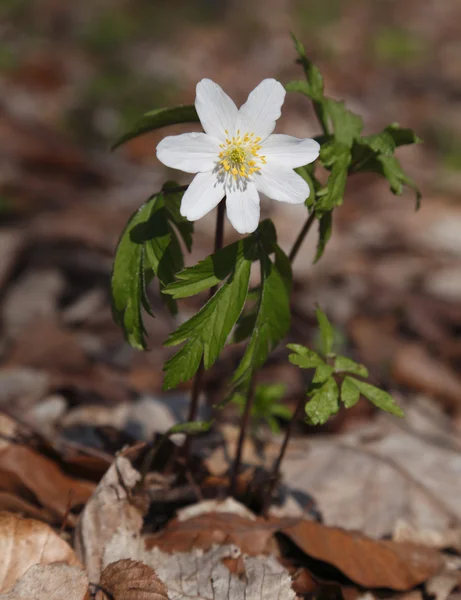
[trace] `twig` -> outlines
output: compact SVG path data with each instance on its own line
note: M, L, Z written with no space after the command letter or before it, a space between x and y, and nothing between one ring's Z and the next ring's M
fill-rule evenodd
M308 217L297 237L289 254L289 259L291 263L293 263L304 240L313 224L315 220L315 213L313 209L311 213Z
M237 490L238 476L241 464L244 443L249 422L255 393L255 375L252 373L249 385L245 406L240 425L240 429L236 455L232 468L230 479L229 491L229 495L235 496Z
M204 366L203 357L194 378L191 398L187 420L189 422L197 420L200 393L203 387ZM215 253L223 247L224 233L225 197L218 205L217 210L216 226L214 248ZM184 445L183 454L186 465L189 460L191 437L187 436ZM217 285L210 289L209 298L213 296L217 289Z
M267 492L265 492L263 500L262 513L265 514L269 508L275 486L279 477L280 467L283 460L293 431L294 425L297 422L301 415L305 404L305 397L301 395L293 414L286 429L284 439L278 456L274 462L272 470L269 479Z

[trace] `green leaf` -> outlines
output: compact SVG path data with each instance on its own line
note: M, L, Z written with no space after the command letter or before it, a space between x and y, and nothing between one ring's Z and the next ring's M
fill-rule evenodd
M289 355L289 361L293 364L303 368L309 369L318 367L325 364L324 361L316 352L298 344L288 344L287 348L294 351L294 353Z
M235 267L237 262L243 258L245 252L249 255L254 244L248 240L242 240L234 243L220 250L201 261L197 265L187 268L176 275L177 281L173 282L163 290L164 293L170 295L175 299L189 297L217 285L227 277L228 277Z
M164 386L166 390L175 387L181 382L189 379L196 373L203 355L206 370L215 362L242 310L247 296L252 260L241 253L235 263L229 278L200 311L171 334L164 345L173 346L186 342L179 352L167 361L164 366L165 375ZM248 244L255 238L251 237L241 242Z
M414 191L416 198L416 208L419 209L422 195L419 189L413 180L405 174L398 160L395 156L386 156L380 155L377 157L378 163L377 173L378 172L383 175L388 181L392 192L397 195L401 195L403 191L403 186L406 185ZM370 170L375 170L371 168Z
M338 101L328 98L324 103L328 114L331 120L336 141L351 148L354 141L359 137L363 127L363 121L360 116L347 109L342 101Z
M396 146L393 136L386 130L380 133L367 136L363 136L357 140L358 144L372 149L374 153L381 154L387 156L391 156L394 154Z
M393 123L385 128L385 131L389 133L392 137L396 146L415 144L423 143L422 140L416 135L412 129L408 128L403 128L397 123Z
M318 262L322 256L324 252L326 245L331 237L332 232L333 216L332 211L324 214L320 217L319 224L319 236L316 253L314 260L314 264Z
M293 278L291 262L288 257L282 249L277 245L275 247L275 266L285 282L285 286L287 290L288 294L290 294L292 286L292 280Z
M318 101L322 101L324 96L323 87L324 89L323 78L319 69L307 58L304 46L296 37L292 32L291 36L294 42L297 53L298 52L307 82L292 82L295 83L302 83L307 85L304 92L311 98ZM286 86L288 91L302 91L300 90L293 90L288 88L292 86L292 84Z
M334 366L335 372L347 372L364 378L368 378L368 372L367 368L363 365L356 362L348 357L342 356L337 356L335 359Z
M306 198L305 203L306 207L310 209L314 205L315 201L315 194L320 185L311 172L308 166L303 166L294 169L296 173L300 175L304 179L308 185L310 190L310 195ZM315 163L311 163L312 166Z
M233 377L234 384L247 377L255 370L262 366L266 360L268 355L286 334L289 328L290 320L289 292L286 286L286 282L278 270L276 265L272 263L261 246L260 260L261 264L261 290L257 313L251 337L244 355Z
M177 191L179 186L175 181L169 181L164 184L162 188L164 192L165 202L165 208L168 214L169 220L174 224L190 253L192 246L192 235L194 231L194 226L193 222L189 221L180 214L180 207L184 191Z
M142 303L146 302L144 286L144 248L143 241L137 240L133 233L139 225L144 225L151 211L158 201L158 196L153 196L131 217L123 231L117 246L113 267L111 282L112 308L114 321L123 329L127 341L134 347L140 349L146 349L145 330L142 319L141 307Z
M328 118L325 103L323 78L319 69L307 58L303 44L297 40L293 33L291 34L303 68L307 82L292 82L286 85L287 91L293 91L300 92L308 96L312 101L317 117L323 128L324 134L329 135L329 129Z
M113 144L112 149L116 148L130 140L146 133L165 126L182 123L193 123L200 122L194 105L180 105L172 108L161 108L150 111L144 114L140 120L135 123L131 130L126 133L122 136Z
M322 364L317 367L312 382L314 384L322 384L328 379L329 379L334 372L334 368L327 364Z
M316 214L320 216L326 212L333 210L333 208L342 204L349 166L351 162L351 151L343 142L329 142L320 148L320 159L322 163L330 172L326 186L318 191L315 207Z
M314 388L308 392L311 399L305 406L305 410L309 423L316 425L322 425L327 421L329 417L338 412L339 408L339 392L338 387L334 379L331 377L325 380L320 386Z
M334 338L334 329L327 317L325 313L317 306L316 313L316 317L319 325L322 343L322 351L325 356L328 356L331 352L333 346Z
M213 424L213 421L190 421L192 422L179 423L173 426L167 431L167 435L170 436L178 433L182 433L190 435L196 435L208 432L211 428Z
M351 377L350 378L363 396L364 396L377 407L395 416L400 417L404 416L402 409L397 405L391 395L384 391L370 384Z
M358 401L360 397L360 391L355 384L353 379L347 376L343 380L341 387L341 399L347 409L355 405Z

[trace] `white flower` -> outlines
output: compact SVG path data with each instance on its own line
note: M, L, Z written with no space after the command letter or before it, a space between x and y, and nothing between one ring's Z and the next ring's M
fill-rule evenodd
M199 219L213 209L226 196L227 215L234 228L241 234L254 232L258 225L260 214L259 191L272 199L293 204L303 204L310 192L308 183L292 169L312 162L318 157L320 146L315 140L298 138L281 134L272 134L285 97L285 91L281 83L273 79L265 79L251 92L245 104L239 109L219 85L208 79L204 79L197 84L195 106L205 133L188 133L164 138L157 146L157 157L166 166L197 174L184 195L181 204L181 214L192 222Z

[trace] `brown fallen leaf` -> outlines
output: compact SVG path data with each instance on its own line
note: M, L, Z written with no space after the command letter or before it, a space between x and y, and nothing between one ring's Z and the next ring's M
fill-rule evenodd
M57 562L64 563L71 566L80 566L80 563L71 547L46 524L32 519L23 519L11 513L1 512L0 517L0 592L9 592L15 584L28 570L31 566L39 564L44 565Z
M294 439L289 447L282 468L283 482L302 506L307 506L312 497L325 524L361 532L376 539L392 535L399 520L403 519L417 531L428 530L443 533L455 529L461 529L461 479L459 437L456 433L452 420L436 418L442 409L433 404L435 411L428 411L427 406L420 406L417 397L403 407L407 418L398 420L383 415L369 425L364 425L358 430L341 435L319 436L309 439Z
M88 580L86 574L82 569L75 566L70 566L62 563L48 565L38 564L29 568L26 573L22 576L8 593L0 594L0 600L89 600Z
M94 583L99 582L103 568L103 558L106 546L117 532L130 538L139 533L142 525L143 513L138 506L133 503L132 495L133 489L141 476L131 465L129 459L119 456L114 462L101 480L93 494L87 503L80 517L75 530L74 541L76 552L87 569L90 581Z
M181 521L176 519L170 522L160 533L151 535L145 537L146 550L156 546L164 551L173 552L182 552L189 551L195 548L209 549L215 544L235 544L243 553L253 556L266 553L277 553L277 545L273 537L275 532L295 521L294 519L275 519L268 521L262 518L248 519L232 513L213 512Z
M407 543L398 543L386 540L373 540L358 533L350 532L311 521L304 520L281 531L308 556L332 565L357 584L365 588L387 588L399 591L409 590L431 578L443 568L443 560L439 553L431 549Z
M168 600L168 595L166 586L158 577L153 569L141 562L125 559L109 564L102 573L98 591L95 600Z
M74 515L67 515L68 509L84 505L93 491L95 486L90 482L70 477L63 473L56 463L27 446L11 442L0 445L0 491L16 495L28 501L32 498L36 498L40 506L49 510L53 515L53 522L60 523L66 515L70 517L70 522L75 519Z
M443 362L432 356L420 345L407 344L397 352L393 360L393 377L397 382L435 397L443 401L447 408L456 411L461 410L461 378Z

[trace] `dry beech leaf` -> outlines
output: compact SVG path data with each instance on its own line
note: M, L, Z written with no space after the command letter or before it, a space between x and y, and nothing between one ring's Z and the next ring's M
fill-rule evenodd
M103 569L102 560L106 544L111 540L116 533L129 537L137 534L141 530L143 516L141 511L132 503L130 495L135 485L140 479L140 475L131 465L130 461L123 457L117 457L98 485L94 493L86 505L77 524L74 541L77 554L87 569L90 581L95 583L99 581Z
M95 487L93 483L67 476L52 460L40 454L27 446L11 442L2 444L0 448L0 491L10 493L29 500L31 496L37 498L39 505L49 510L54 516L54 521L59 524L68 512L68 508L85 504Z
M308 440L294 440L286 455L282 468L283 483L290 489L297 492L298 499L304 493L313 498L325 524L361 532L376 539L392 535L398 521L402 518L417 531L428 530L443 533L454 528L461 528L461 467L459 446L452 439L449 424L443 426L431 410L430 415L425 406L418 410L414 402L405 409L406 419L398 422L384 415L371 425L361 427L359 431L333 436L321 436ZM306 470L306 460L310 466Z
M176 519L172 521L158 534L149 535L144 538L147 549L157 546L163 550L171 552L179 551L183 552L196 548L209 549L215 544L235 544L244 554L253 555L268 553L276 553L278 547L272 536L283 527L293 524L296 520L292 519L279 520L275 519L268 521L261 518L248 519L234 513L212 512L182 521Z
M154 569L161 581L167 585L169 600L242 600L294 600L295 594L291 587L291 576L274 556L250 557L242 554L238 548L232 545L216 546L206 552L197 548L185 553L166 553L155 547L148 551L144 549L142 544L120 544L120 539L116 535L106 549L105 564L125 558L133 557ZM235 561L241 557L244 565L236 569L228 569L229 559Z
M0 592L8 592L30 567L37 564L44 565L57 562L65 563L71 566L79 566L80 564L71 547L46 524L32 519L24 519L10 513L2 512L0 516Z
M125 559L109 564L103 571L99 585L100 589L96 595L96 600L168 600L167 589L165 585L158 577L153 569L141 562Z
M385 540L379 541L368 538L358 533L349 532L338 528L328 527L312 521L302 521L292 526L285 528L280 532L286 535L306 554L315 559L331 564L355 583L365 588L387 588L399 591L409 590L431 578L443 568L443 559L439 553L431 549L407 543L398 543Z
M11 591L5 594L0 594L0 600L89 600L88 584L88 580L84 571L78 567L66 565L62 564L40 565L34 565L20 578Z

